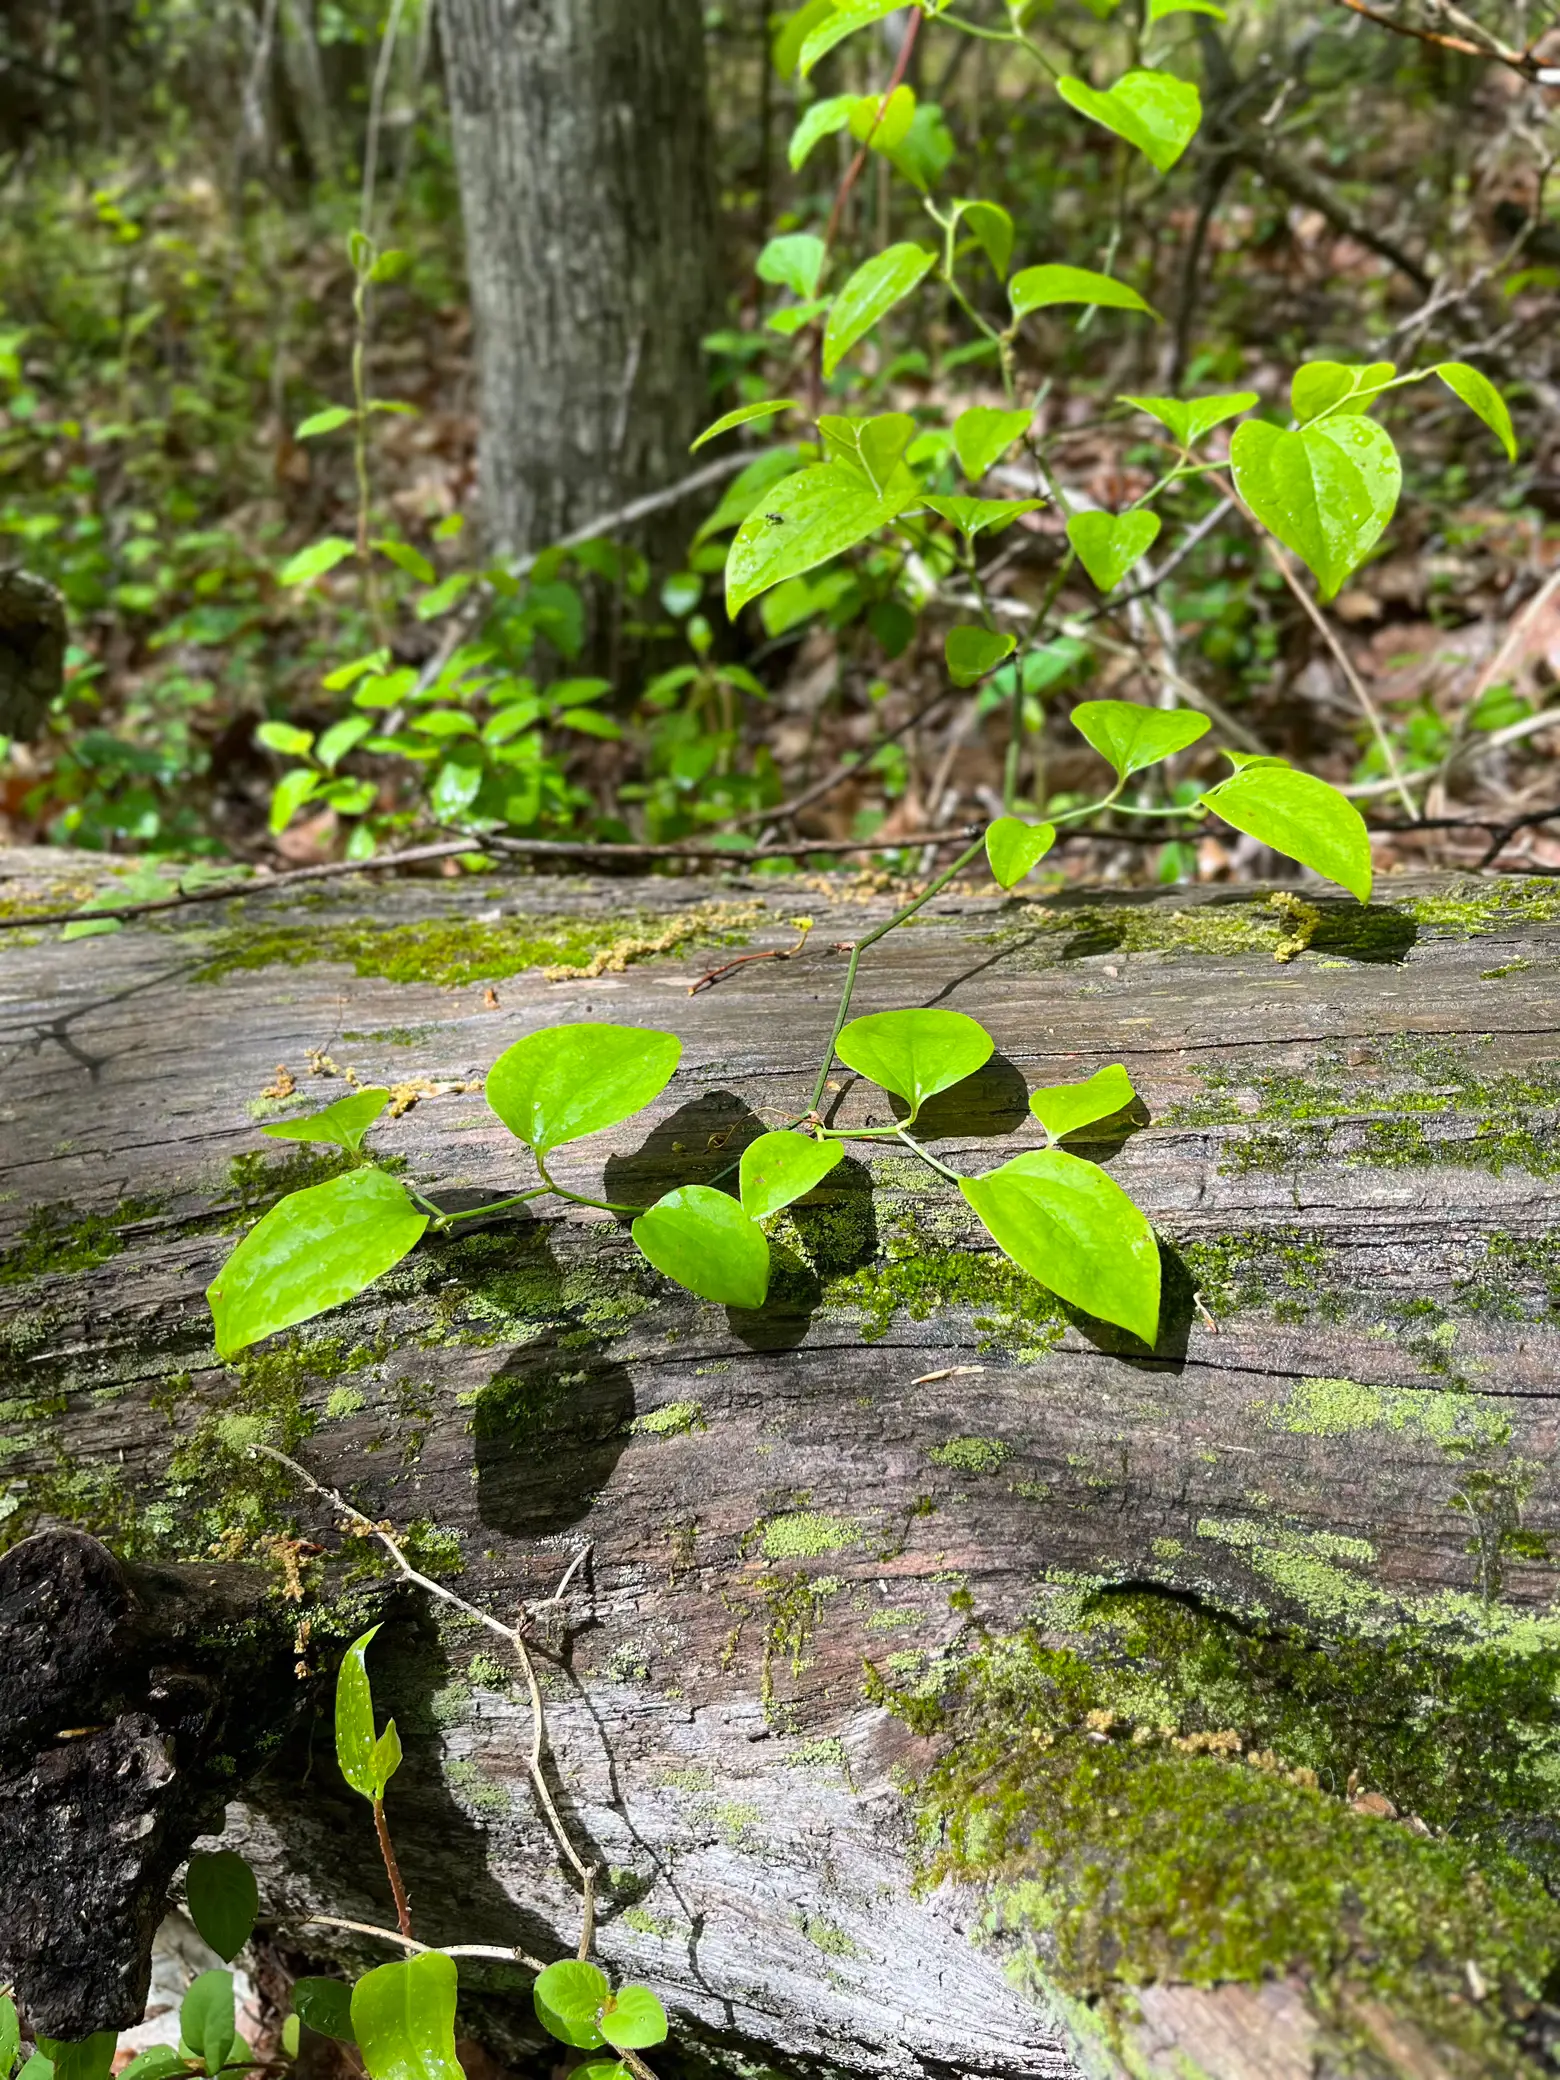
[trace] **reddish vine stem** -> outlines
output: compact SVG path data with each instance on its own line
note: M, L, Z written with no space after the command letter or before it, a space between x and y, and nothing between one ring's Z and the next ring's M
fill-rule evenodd
M373 1814L381 1852L389 1880L396 1908L399 1928L402 1935L410 1939L413 1934L411 1922L409 1900L400 1872L388 1827L382 1798L376 1798L373 1803Z

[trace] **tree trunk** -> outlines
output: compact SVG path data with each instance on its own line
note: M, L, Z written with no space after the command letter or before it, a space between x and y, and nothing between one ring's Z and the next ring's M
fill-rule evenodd
M714 219L712 158L700 0L443 0L441 17L482 391L480 460L488 525L495 549L539 549L597 513L676 477L705 409L699 342L711 312Z
M483 878L372 887L360 876L307 910L261 895L77 943L0 934L6 1151L0 1181L0 1537L73 1523L143 1565L268 1565L320 1709L233 1793L226 1837L252 1856L278 1942L319 1966L347 1954L309 1914L393 1921L366 1808L336 1778L328 1733L335 1641L387 1614L369 1664L408 1753L388 1802L421 1940L571 1952L581 1904L529 1794L529 1709L491 1636L377 1573L334 1509L246 1449L269 1440L383 1521L468 1601L505 1618L570 1586L537 1620L553 1793L604 1886L597 1954L662 1993L674 2024L658 2073L772 2072L1431 2080L1555 2070L1560 1630L1555 1598L1560 1122L1553 883L1393 881L1379 905L1206 890L1020 900L951 891L864 961L857 1010L942 1002L985 1021L999 1055L923 1122L946 1163L975 1172L1033 1140L1025 1091L1124 1061L1148 1122L1096 1151L1159 1226L1170 1298L1156 1351L1059 1306L997 1258L953 1191L906 1153L864 1145L774 1237L781 1274L761 1314L726 1313L667 1286L604 1213L509 1217L430 1246L354 1304L220 1368L202 1294L247 1216L319 1165L256 1125L341 1093L346 1068L407 1101L373 1139L449 1206L522 1188L527 1160L484 1108L477 1082L505 1045L546 1023L599 1017L678 1030L684 1065L651 1114L558 1155L563 1183L629 1202L727 1165L748 1133L801 1111L827 1037L848 942L891 901L853 887ZM463 1965L467 2027L528 2073L547 2069L519 1967ZM0 916L86 879L82 856L13 854ZM745 965L691 999L685 987L734 951L789 947L801 902L817 921L801 957ZM883 1100L839 1071L839 1122L884 1121Z

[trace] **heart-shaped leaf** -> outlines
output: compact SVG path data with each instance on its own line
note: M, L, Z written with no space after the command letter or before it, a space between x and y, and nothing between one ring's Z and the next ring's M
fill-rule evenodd
M788 145L788 159L793 171L799 171L817 144L825 137L848 127L858 96L842 95L814 102L804 113L794 129Z
M443 1952L431 1951L372 1970L357 1982L351 1994L350 2021L369 2080L465 2080L455 2049L454 2028L458 1988L457 1967Z
M1106 91L1096 90L1080 79L1065 76L1057 81L1057 91L1074 109L1099 123L1141 151L1160 172L1168 172L1184 152L1201 123L1201 100L1196 86L1162 70L1130 71Z
M1030 1111L1056 1142L1104 1119L1113 1118L1134 1101L1136 1093L1124 1066L1110 1065L1083 1081L1035 1089L1030 1098Z
M260 1131L268 1136L292 1141L326 1143L354 1152L360 1149L364 1134L391 1101L389 1089L375 1088L357 1091L316 1113L303 1118L263 1126Z
M296 1979L292 1991L294 2006L301 2021L316 2033L346 2043L356 2043L351 2021L351 1988L345 1981L319 1977Z
M514 1135L543 1156L560 1145L621 1122L647 1106L669 1083L682 1053L678 1037L652 1029L583 1022L548 1027L514 1044L499 1057L488 1074L485 1087L488 1105Z
M1240 392L1186 400L1125 394L1119 401L1130 404L1160 421L1180 446L1189 448L1217 426L1260 403L1258 392Z
M258 1910L258 1891L254 1874L244 1858L231 1850L191 1855L186 1875L186 1901L189 1915L201 1937L226 1964L231 1962L251 1936Z
M1018 647L1015 635L992 632L976 625L959 625L950 630L945 640L945 653L949 673L955 685L962 687L972 685L1006 659Z
M1021 515L1041 509L1044 501L1037 499L1010 501L987 500L973 497L928 497L923 500L924 505L954 526L969 540L984 531L999 531Z
M1401 466L1390 436L1378 422L1359 413L1345 413L1285 432L1262 420L1247 420L1238 427L1231 444L1231 463L1237 491L1256 518L1299 556L1316 577L1323 601L1331 599L1373 548L1394 513L1401 484Z
M808 1194L844 1158L842 1143L819 1141L793 1130L765 1133L743 1150L739 1179L742 1208L753 1221L761 1220Z
M276 1331L307 1320L361 1292L411 1251L428 1226L428 1216L417 1209L403 1185L377 1168L366 1167L286 1196L251 1229L227 1260L206 1292L215 1323L217 1350L223 1358Z
M836 0L832 12L823 16L805 37L800 47L799 60L802 72L805 77L821 58L848 36L879 21L896 10L901 0Z
M977 483L1029 428L1032 416L1028 411L1012 411L989 407L973 407L960 414L953 428L954 448L965 476L971 483Z
M585 1961L571 1959L552 1964L537 1976L532 1994L538 2018L553 2037L576 2048L595 2049L605 2042L599 2026L600 2011L611 1995L610 1982L599 1968Z
M982 1026L963 1014L934 1009L917 1009L870 1015L849 1022L838 1036L837 1052L842 1062L903 1100L909 1108L909 1124L929 1097L957 1083L981 1068L993 1053L993 1042Z
M1015 817L1001 817L987 829L985 842L988 862L995 879L1003 889L1010 889L1029 874L1054 845L1056 834L1054 825L1047 823L1031 824Z
M644 1256L662 1273L701 1298L748 1310L762 1307L767 1293L770 1263L769 1245L764 1233L735 1200L710 1186L690 1185L671 1191L633 1222L632 1237Z
M1201 801L1232 826L1344 887L1362 903L1369 901L1372 887L1372 862L1368 830L1355 805L1326 782L1275 761L1259 760L1244 765L1230 778L1204 794Z
M788 477L762 497L740 527L732 543L726 566L726 606L733 620L744 604L782 581L816 567L871 537L919 498L919 487L908 471L899 471L881 496L858 469L835 463L819 465Z
M646 2049L662 2043L668 2035L668 2020L662 2004L650 1989L639 1985L629 1985L621 1989L604 2004L600 2020L601 2033L612 2046L624 2049Z
M1396 368L1394 363L1348 364L1319 359L1300 366L1291 381L1291 405L1295 418L1303 424L1335 409L1361 413L1396 377Z
M1151 547L1162 529L1158 515L1144 508L1115 515L1097 511L1075 513L1066 524L1067 536L1093 582L1103 592L1111 591Z
M203 2060L208 2076L217 2074L233 2049L236 2037L233 1974L225 1970L201 1973L188 1988L180 2008L179 2027L181 2040L191 2053Z
M916 110L916 95L911 87L902 84L886 97L870 94L856 98L850 115L849 126L854 139L886 154L892 153L903 143L910 130Z
M1072 710L1070 719L1089 744L1114 767L1122 780L1196 743L1210 728L1208 718L1188 709L1155 709L1131 701L1104 700L1085 702Z
M906 413L887 413L866 419L826 414L817 421L826 462L848 466L859 472L877 495L885 495L918 430L912 416Z
M772 238L762 250L756 263L756 271L760 280L790 288L797 297L809 299L815 296L828 252L822 239L813 234L797 233Z
M1513 462L1517 456L1517 442L1509 408L1499 390L1480 370L1462 362L1447 362L1437 366L1434 372L1448 388L1493 431Z
M962 216L963 225L981 246L999 280L1005 280L1011 260L1015 237L1015 228L1011 214L1000 205L982 199L956 205Z
M1104 1170L1057 1148L1024 1153L982 1178L961 1180L961 1192L1004 1253L1058 1296L1093 1315L1124 1327L1151 1345L1157 1337L1160 1300L1160 1257L1147 1218Z
M832 375L843 358L893 307L911 293L935 263L935 254L914 242L891 245L859 267L835 297L825 331L823 347L823 370L826 377Z
M1081 268L1057 264L1047 264L1023 270L1011 280L1010 297L1015 317L1021 317L1034 310L1057 305L1108 306L1146 313L1157 319L1158 315L1139 293L1113 277Z

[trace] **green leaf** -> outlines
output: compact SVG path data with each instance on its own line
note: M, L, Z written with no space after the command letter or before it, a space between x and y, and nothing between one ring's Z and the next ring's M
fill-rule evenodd
M192 2070L190 2061L172 2045L157 2044L138 2054L119 2074L118 2080L173 2080L173 2076L189 2074ZM0 2046L0 2075L8 2074L9 2069Z
M832 375L845 355L897 304L911 293L935 263L935 254L912 241L893 244L867 261L853 273L835 298L828 318L823 345L823 370L825 377Z
M669 1192L632 1223L632 1236L641 1253L662 1273L699 1297L744 1309L761 1308L767 1293L770 1265L769 1244L763 1232L734 1199L710 1186L688 1185Z
M798 233L772 238L758 256L756 271L760 280L790 288L799 298L810 299L816 295L827 256L827 250L822 239L813 234Z
M1085 702L1073 709L1070 719L1087 742L1114 767L1121 780L1196 743L1211 727L1206 717L1186 709L1161 710L1130 702L1105 700Z
M1065 76L1057 81L1057 91L1071 107L1118 135L1142 152L1161 173L1168 172L1180 158L1201 124L1201 100L1196 86L1164 71L1140 70L1127 73L1108 90L1098 91L1076 77Z
M812 324L830 308L832 299L822 298L780 308L764 320L765 328L788 338Z
M966 479L976 484L1030 427L1032 415L1029 411L1009 411L991 407L973 407L960 414L953 428L954 447Z
M191 1983L180 2008L179 2030L182 2042L192 2054L203 2060L208 2076L217 2074L234 2048L235 2034L234 1985L232 1973L224 1969L204 1972Z
M1397 371L1394 363L1350 364L1319 360L1301 365L1291 382L1291 405L1295 417L1303 424L1347 405L1349 412L1362 412L1393 380Z
M1055 826L1049 823L1031 824L1015 817L1001 817L986 832L986 853L993 876L1003 889L1010 889L1027 876L1052 847L1056 836Z
M366 1651L381 1628L376 1625L349 1646L339 1667L335 1703L335 1740L338 1765L347 1784L371 1802L382 1799L387 1783L401 1760L398 1737L387 1747L376 1735L371 1686L366 1667ZM394 1720L387 1723L386 1740L394 1734Z
M117 2031L106 2030L79 2041L56 2040L40 2034L35 2035L37 2050L51 2066L55 2080L107 2080L117 2045Z
M1157 1337L1160 1300L1160 1259L1153 1233L1141 1210L1101 1167L1058 1149L1024 1153L982 1178L960 1180L963 1195L1004 1253L1059 1297L1097 1317L1124 1327L1151 1345Z
M0 1995L0 2080L8 2080L20 2051L20 2032L18 2012L14 2002L9 1996Z
M305 585L327 574L345 560L355 554L355 544L343 538L331 536L306 547L286 562L278 573L278 583L290 587Z
M676 1036L653 1029L586 1022L547 1027L514 1044L499 1057L485 1081L488 1105L515 1136L543 1157L556 1147L614 1125L638 1113L662 1092L676 1070L683 1046Z
M865 419L823 414L817 421L826 463L847 465L857 471L879 496L886 494L917 431L913 417L905 413L888 413Z
M1355 805L1326 782L1277 762L1262 760L1246 764L1229 779L1203 794L1202 802L1230 825L1344 887L1362 903L1369 902L1372 885L1372 863L1368 831Z
M35 2050L31 2056L23 2063L15 2080L54 2080L55 2069L52 2061L43 2052Z
M405 250L392 248L379 253L368 273L368 280L375 284L387 283L396 280L409 269L412 263L412 255Z
M575 2048L595 2049L605 2042L599 2023L599 2015L612 1990L604 1973L588 1962L571 1959L552 1964L537 1976L533 1991L536 2014L546 2030L562 2042Z
M424 585L433 585L437 575L433 566L426 557L409 544L389 538L378 538L371 544L395 566Z
M975 625L959 625L950 630L945 640L945 656L950 677L956 686L964 687L974 684L1010 656L1017 647L1017 638L1011 634L996 633Z
M245 1859L234 1851L226 1850L191 1855L186 1878L186 1896L189 1915L199 1934L225 1963L230 1963L250 1938L258 1911L259 1900L255 1876Z
M1147 18L1149 27L1175 15L1193 13L1208 16L1220 21L1227 20L1226 9L1214 0L1149 0Z
M1220 424L1256 406L1261 401L1257 392L1240 392L1186 400L1125 394L1119 401L1130 404L1160 421L1182 448L1189 448Z
M306 767L298 767L284 774L273 791L268 818L269 828L274 835L285 829L299 809L307 803L324 783L323 776Z
M569 2080L631 2080L630 2070L622 2061L614 2059L591 2059L574 2068Z
M320 738L315 753L318 763L329 771L333 771L341 759L375 728L372 720L367 715L349 715L330 726Z
M754 1222L763 1219L808 1194L843 1159L844 1149L840 1142L824 1142L794 1131L775 1131L761 1135L745 1149L741 1159L739 1177L742 1208Z
M829 16L820 19L803 40L799 53L800 68L804 76L808 75L820 58L850 35L896 12L902 0L836 0L836 4Z
M1237 492L1256 518L1299 556L1316 577L1323 601L1331 599L1373 548L1394 513L1401 484L1401 465L1389 434L1374 419L1349 412L1284 432L1262 420L1247 420L1237 428L1231 444L1231 463Z
M280 2038L281 2049L284 2060L295 2061L298 2057L301 2045L301 2022L296 2012L284 2017Z
M339 406L324 409L306 418L296 427L295 438L304 440L325 435L353 422L356 415L353 410Z
M902 83L887 98L873 93L856 98L851 112L849 125L852 135L858 142L869 143L874 150L890 155L902 145L912 126L917 104L914 90Z
M1023 514L1042 509L1044 501L1039 499L1003 501L966 497L928 497L923 500L924 505L954 526L970 540L983 531L999 531Z
M899 473L880 496L855 468L835 463L819 465L790 476L761 498L733 539L726 566L726 607L733 620L744 604L786 579L814 568L866 540L919 499L919 489L908 471Z
M668 2021L663 2005L650 1989L639 1985L629 1985L621 1989L604 2004L599 2025L602 2034L610 2045L622 2049L646 2049L662 2043L668 2035Z
M370 2080L465 2080L455 2051L454 2030L458 1984L455 1961L432 1950L373 1970L358 1981L351 1994L350 2017L357 2044Z
M1510 460L1517 460L1518 447L1510 411L1503 396L1487 376L1469 364L1454 361L1437 365L1434 372L1452 392L1490 428L1504 448Z
M328 1143L353 1152L360 1149L364 1135L390 1102L390 1091L382 1087L357 1091L308 1116L263 1126L260 1131L267 1136L290 1141Z
M794 130L788 145L788 159L793 171L799 171L817 144L825 137L848 127L858 97L847 94L821 100L811 105L803 114Z
M224 1359L261 1338L315 1316L361 1292L412 1251L428 1225L428 1216L417 1209L403 1186L377 1168L365 1167L285 1197L255 1225L234 1250L207 1291L215 1325L218 1352Z
M1155 512L1140 508L1117 515L1096 511L1074 513L1066 523L1066 535L1097 589L1107 593L1114 589L1151 547L1161 531L1161 521Z
M1016 318L1038 309L1059 305L1107 306L1143 312L1158 319L1158 313L1133 289L1113 277L1073 266L1050 264L1024 269L1010 283L1010 298Z
M267 721L256 727L255 740L267 748L286 756L303 757L309 755L314 742L314 733L280 721Z
M976 200L957 205L962 212L962 221L985 253L999 280L1006 280L1016 237L1012 215L1002 206L988 201Z
M789 78L799 62L803 42L815 27L830 18L834 11L834 0L807 0L807 4L780 19L771 48L771 57L775 68L783 78Z
M1030 1110L1054 1142L1102 1120L1113 1118L1133 1102L1137 1094L1123 1065L1109 1065L1084 1081L1039 1088L1030 1095Z
M293 2000L298 2015L306 2026L318 2034L351 2044L356 2041L351 2022L351 1986L344 1981L320 1977L305 1977L294 1982Z
M982 1026L964 1014L935 1009L913 1009L865 1016L849 1022L839 1035L836 1051L844 1064L900 1098L910 1107L906 1125L914 1121L926 1099L977 1072L993 1053L993 1042Z

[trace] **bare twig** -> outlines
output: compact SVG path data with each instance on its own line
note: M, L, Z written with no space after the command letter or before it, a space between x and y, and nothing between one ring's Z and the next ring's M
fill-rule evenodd
M1542 65L1531 49L1520 51L1500 42L1456 10L1447 10L1453 17L1479 32L1478 38L1454 36L1395 19L1366 4L1364 0L1337 0L1337 4L1383 28L1425 44L1499 63L1534 82L1553 83L1560 79L1560 69Z
M289 1924L298 1927L322 1926L359 1934L399 1946L412 1953L425 1954L432 1950L454 1958L471 1958L514 1963L537 1974L546 1969L544 1962L519 1949L480 1945L429 1946L397 1931L345 1918L319 1914L309 1914Z
M711 987L718 981L741 966L764 960L790 960L803 950L812 927L810 920L799 926L799 937L794 947L771 949L739 956L711 970L688 987L688 995L698 994Z

